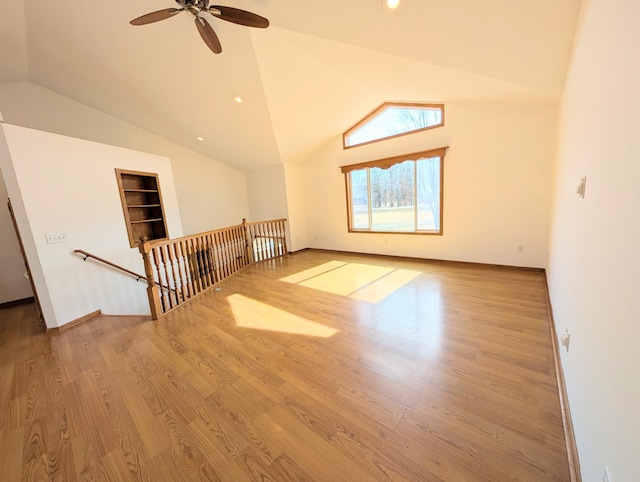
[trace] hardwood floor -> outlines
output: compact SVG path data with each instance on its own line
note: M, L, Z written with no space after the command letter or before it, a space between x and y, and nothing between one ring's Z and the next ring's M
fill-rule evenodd
M251 267L155 323L138 317L100 317L58 335L43 335L34 304L0 310L0 472L2 480L297 481L512 481L568 481L569 474L541 272L450 263L414 261L317 251L307 251Z

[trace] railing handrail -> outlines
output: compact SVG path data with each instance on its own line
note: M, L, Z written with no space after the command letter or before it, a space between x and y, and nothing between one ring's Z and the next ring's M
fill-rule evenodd
M93 258L100 262L131 275L137 278L136 281L142 280L146 280L146 276L135 272L114 263L98 256L83 250L75 249L74 253L82 254L85 262L87 258Z
M177 238L170 238L158 240L144 240L152 247L161 246L183 241L186 241L211 235L229 231L235 229L249 226L260 225L268 223L286 222L286 218L254 222L248 222L244 219L242 223L236 225L220 228L213 230L198 233Z
M275 219L262 221L252 222L247 222L248 225L253 225L269 223L284 222L288 220L285 218L278 218L280 219Z
M126 273L132 276L136 277L136 281L142 280L146 282L148 278L144 275L140 274L116 264L112 262L93 254L83 250L77 249L72 252L83 255L84 257L83 261L86 261L87 258L91 258L116 269ZM158 283L163 289L168 290L174 291L173 289L167 286Z
M287 253L286 242L286 218L248 223L244 218L240 224L172 239L152 240L140 239L139 248L143 261L147 283L147 291L152 317L155 320L189 300L197 296L242 269L257 262L283 256ZM169 291L158 289L164 283L174 288Z

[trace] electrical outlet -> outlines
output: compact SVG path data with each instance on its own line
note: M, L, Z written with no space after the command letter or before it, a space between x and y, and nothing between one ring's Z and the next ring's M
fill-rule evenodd
M605 466L603 475L602 482L612 482L611 478L610 478L607 466Z
M67 238L66 233L58 233L54 234L46 234L46 240L47 244L51 244L67 242Z

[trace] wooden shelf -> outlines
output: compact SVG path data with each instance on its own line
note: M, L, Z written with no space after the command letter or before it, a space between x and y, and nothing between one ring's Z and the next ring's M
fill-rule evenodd
M147 240L165 239L168 237L159 181L158 174L116 169L116 173L128 235L131 247L136 247L140 242L140 238Z
M131 224L135 224L148 223L164 221L163 218L157 218L155 219L150 219L136 220L130 221Z

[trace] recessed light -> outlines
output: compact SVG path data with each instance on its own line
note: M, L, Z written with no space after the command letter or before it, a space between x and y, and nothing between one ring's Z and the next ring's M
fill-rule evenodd
M242 103L243 101L243 100L239 95L235 95L231 98L237 103Z
M398 8L400 4L400 0L383 0L384 2L385 7L390 10L394 10Z
M200 136L196 137L197 140L201 142L205 141L204 140L204 138Z

